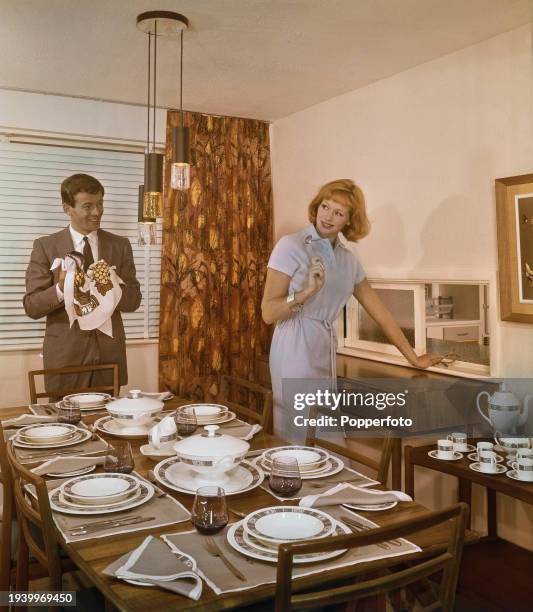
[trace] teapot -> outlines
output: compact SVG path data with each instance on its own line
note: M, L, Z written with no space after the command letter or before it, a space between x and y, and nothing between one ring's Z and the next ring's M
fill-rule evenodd
M487 391L481 391L476 398L476 403L478 411L483 418L496 430L503 433L516 433L516 428L524 425L528 417L529 401L533 399L533 395L527 394L522 402L511 392L507 390L506 385L503 381L500 385L500 389L491 396ZM483 395L487 395L488 405L488 410L486 415L480 404L480 399Z

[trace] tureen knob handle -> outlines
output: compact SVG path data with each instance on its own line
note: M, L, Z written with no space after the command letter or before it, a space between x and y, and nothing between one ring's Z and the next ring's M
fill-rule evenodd
M133 389L131 390L130 390L129 394L132 399L136 399L140 398L142 392L141 390Z
M215 437L216 435L216 433L219 428L219 426L217 425L207 425L203 428L207 431L208 437Z

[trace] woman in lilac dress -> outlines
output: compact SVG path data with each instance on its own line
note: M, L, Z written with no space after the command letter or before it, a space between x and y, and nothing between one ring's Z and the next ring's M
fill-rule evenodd
M364 270L355 254L338 238L341 232L347 241L355 242L367 235L369 231L364 196L360 188L350 179L341 179L325 184L311 202L308 210L310 225L299 232L282 237L275 246L270 258L262 305L263 320L269 324L276 323L270 351L270 366L274 399L274 433L297 438L292 420L295 414L291 405L283 409L282 390L283 379L329 379L335 388L336 374L336 339L334 323L352 294L357 299L389 339L414 367L426 368L442 361L440 356L428 354L417 356L396 321L367 281Z

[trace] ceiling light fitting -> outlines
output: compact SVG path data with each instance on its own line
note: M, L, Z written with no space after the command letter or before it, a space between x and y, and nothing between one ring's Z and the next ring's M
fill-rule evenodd
M147 106L147 141L145 157L144 177L143 218L148 223L153 223L153 218L162 217L163 171L164 155L155 152L156 112L157 80L157 36L173 36L189 26L187 18L181 14L168 11L148 11L137 16L137 28L148 35L148 71ZM150 146L150 110L152 106L152 142ZM151 74L153 74L153 105L151 105L151 89L152 85ZM153 39L153 71L152 68L152 37Z
M138 185L138 243L140 246L151 245L157 245L156 218L150 218L145 216L144 211L144 185Z

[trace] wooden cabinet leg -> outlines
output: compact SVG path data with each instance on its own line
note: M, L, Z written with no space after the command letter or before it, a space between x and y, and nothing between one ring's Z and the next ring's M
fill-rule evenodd
M464 479L459 479L459 501L466 502L471 508L472 486L472 482L468 480ZM467 528L470 529L471 525L471 518L472 512L470 511L468 518L467 524Z
M412 450L412 446L408 445L404 449L404 466L405 492L414 499L414 466L412 462L411 454Z
M391 485L393 490L402 490L402 438L397 438L393 438L392 443L391 466Z
M496 492L494 489L486 488L487 510L487 529L489 538L497 538L497 520L496 497Z

